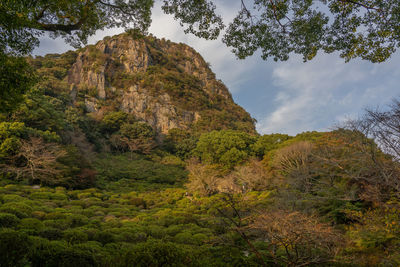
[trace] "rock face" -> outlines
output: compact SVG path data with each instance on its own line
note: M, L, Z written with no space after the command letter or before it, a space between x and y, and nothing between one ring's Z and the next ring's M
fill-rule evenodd
M233 102L231 95L222 82L216 80L214 75L202 57L193 49L187 45L174 43L164 40L160 40L150 36L139 39L134 39L126 33L112 37L108 37L94 45L88 46L80 50L76 59L67 75L71 96L75 101L78 95L84 95L84 101L87 111L100 114L112 109L120 110L133 114L136 118L148 122L157 132L165 134L173 128L204 130L221 129L231 128L254 132L254 122L247 112Z
M139 85L134 85L124 92L121 104L121 110L125 111L125 112L134 114L136 118L140 119L145 121L157 129L160 133L166 133L173 128L186 128L188 124L195 122L198 116L196 112L180 110L172 104L170 96L166 93L159 95L156 99L144 90L139 90Z

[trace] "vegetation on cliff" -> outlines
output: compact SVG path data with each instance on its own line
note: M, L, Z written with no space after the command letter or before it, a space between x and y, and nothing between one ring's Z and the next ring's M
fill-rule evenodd
M56 94L70 97L75 107L81 107L91 113L91 117L102 117L106 113L120 111L131 113L137 118L147 122L157 130L165 134L172 128L184 128L199 132L224 129L235 129L255 133L254 121L245 110L233 102L232 98L228 90L222 82L215 79L215 75L201 56L191 48L183 44L179 44L149 36L137 39L126 33L112 37L108 37L94 45L87 47L75 52L71 51L61 55L49 55L29 59L31 63L41 76L41 81L38 86L47 90L50 95Z

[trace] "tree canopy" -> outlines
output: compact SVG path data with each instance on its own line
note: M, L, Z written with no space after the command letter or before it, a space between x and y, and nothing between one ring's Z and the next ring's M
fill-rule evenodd
M23 99L23 95L27 90L31 86L35 83L36 79L34 72L30 66L26 62L24 58L21 58L10 56L3 54L0 49L0 111L8 111L12 110L15 106L15 104L19 102Z
M194 151L194 154L200 158L202 162L213 164L219 164L227 168L232 168L236 165L242 162L250 156L251 152L251 146L256 140L256 138L247 133L238 131L228 130L223 130L221 131L214 131L201 135Z
M304 60L310 60L321 50L328 53L339 51L341 56L347 61L357 57L374 62L382 62L389 58L400 45L400 3L396 0L308 0L304 1L292 0L240 0L241 7L233 21L228 24L222 40L235 54L238 58L246 58L261 49L263 59L287 60L291 53L301 54ZM75 47L87 41L87 37L102 29L116 27L130 28L145 34L151 24L151 13L155 0L71 0L53 1L4 0L0 5L0 32L2 36L0 43L1 50L16 53L28 53L38 44L38 37L45 32L51 32L53 37L61 36ZM191 33L204 39L216 39L224 28L226 23L218 13L215 4L219 1L162 0L162 8L165 13L173 15L184 28L186 33Z
M241 59L253 54L256 50L261 49L263 60L271 57L275 60L287 60L291 53L302 54L304 60L310 60L321 50L328 53L339 51L341 57L348 61L354 58L360 58L374 62L384 62L400 45L400 2L396 0L314 0L255 0L253 6L248 8L244 2L248 1L242 1L242 7L235 19L229 25L223 40L229 46L233 48L233 52Z
M0 43L0 50L20 54L24 54L30 51L39 44L38 37L45 32L50 32L53 38L60 36L73 46L79 46L86 43L88 36L92 35L98 30L116 27L130 28L145 34L151 23L151 10L154 4L154 0L90 0L86 1L76 0L49 1L7 0L0 3L0 32L2 36ZM182 25L186 25L186 31L207 39L215 39L223 27L222 20L214 11L215 5L207 1L170 0L164 2L163 8L165 13L174 15L176 19L180 20Z

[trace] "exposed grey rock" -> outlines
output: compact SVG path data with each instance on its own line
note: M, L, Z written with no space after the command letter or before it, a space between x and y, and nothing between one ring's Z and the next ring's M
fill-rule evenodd
M108 101L114 101L113 105L123 111L133 114L136 118L147 122L159 133L166 133L173 128L180 128L187 129L201 118L201 111L193 109L186 110L177 104L177 99L171 99L170 95L161 90L159 94L154 88L142 88L140 83L132 83L124 87L114 85L121 78L117 75L123 74L125 78L145 73L148 68L155 64L154 59L160 54L169 56L177 53L185 59L179 62L176 68L180 71L196 77L200 82L201 86L197 90L201 90L213 100L218 96L235 105L229 92L222 82L218 81L203 58L191 47L162 40L149 48L149 43L142 39L136 40L124 34L100 41L94 46L89 46L80 51L75 62L68 73L67 82L71 84L70 91L71 98L75 101L79 91L83 89L86 95L84 102L88 111L103 114L102 105Z

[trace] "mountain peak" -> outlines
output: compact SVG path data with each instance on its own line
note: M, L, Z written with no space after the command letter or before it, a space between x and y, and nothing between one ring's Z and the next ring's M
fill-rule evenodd
M65 78L74 102L80 101L85 103L87 111L98 116L110 111L117 110L132 114L137 119L147 122L159 133L166 134L171 128L192 129L199 132L204 131L224 129L235 129L255 133L254 121L246 111L234 102L230 93L224 84L216 79L207 62L192 48L182 43L178 44L164 39L158 39L152 36L146 36L142 38L137 38L127 33L111 37L107 37L93 45L86 46L77 51L76 59L70 67Z

